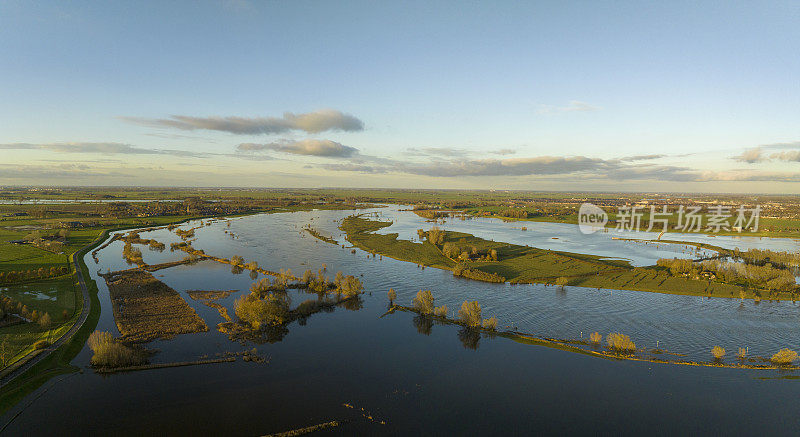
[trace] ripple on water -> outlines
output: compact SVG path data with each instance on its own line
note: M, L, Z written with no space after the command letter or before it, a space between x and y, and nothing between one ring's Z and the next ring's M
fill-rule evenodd
M432 268L419 269L415 264L390 259L368 258L364 252L322 242L301 229L308 223L323 234L346 244L337 223L354 211L319 211L256 215L233 219L229 228L226 221L217 221L196 230L197 239L192 245L211 254L228 258L237 254L270 270L289 268L297 275L308 269L315 271L325 263L330 277L340 270L347 274L363 275L362 280L373 296L365 299L385 300L388 288L396 289L399 303L409 303L419 289L431 289L438 305L446 304L454 315L464 300L480 301L486 316L497 316L502 326L511 326L520 331L556 338L586 338L590 332L597 331L604 335L614 331L626 333L641 347L655 348L657 343L662 348L686 354L690 358L707 360L712 345L722 345L733 355L738 347L749 347L751 355L770 355L782 347L798 348L797 325L800 320L797 304L790 302L742 302L736 299L694 297L641 292L569 287L562 289L540 285L489 284L453 277L450 272ZM572 251L581 241L571 225L544 223L528 224L529 231L522 231L498 220L448 220L442 227L498 240ZM586 247L604 256L629 258L642 262L676 254L657 244L623 244L603 233L599 233ZM401 238L416 238L416 229L432 226L414 214L391 207L378 210L384 220L393 220L394 224L380 232L398 232ZM171 280L172 269L163 271L167 281L192 281L200 283L218 283L226 269L204 267L200 264L175 270L182 273ZM101 251L100 270L121 268L120 245L116 243ZM239 275L235 282L245 291L250 281L246 275ZM176 254L148 254L153 259L172 259ZM173 238L167 230L153 232L152 237ZM197 222L189 222L184 228L196 226ZM773 244L782 247L787 242L779 241ZM225 230L233 233L238 238L232 238Z

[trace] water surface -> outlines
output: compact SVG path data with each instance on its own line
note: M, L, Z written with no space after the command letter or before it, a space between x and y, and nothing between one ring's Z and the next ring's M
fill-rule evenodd
M353 211L314 211L257 215L214 222L195 231L194 247L223 258L239 255L271 271L289 267L296 274L326 266L329 277L339 271L360 276L367 291L361 310L336 309L290 325L280 341L238 344L215 330L222 318L217 311L189 298L186 290L241 290L220 301L233 316L232 302L253 283L247 273L233 274L229 266L209 261L157 271L155 276L179 292L209 325L210 331L152 343L148 346L159 350L154 362L180 361L256 347L270 364L231 363L100 376L90 371L58 378L37 391L2 419L30 404L5 431L11 435L184 433L258 435L347 418L353 421L329 433L410 434L525 434L533 432L632 434L690 432L795 434L800 428L795 400L800 392L797 379L777 379L794 373L689 367L606 360L543 347L527 346L502 338L480 338L477 343L459 335L458 327L434 325L427 336L411 314L399 313L380 318L387 308L386 290L395 288L400 303L408 304L419 289L432 289L437 305L447 304L452 314L465 299L480 301L485 316L496 315L502 325L544 336L575 339L593 332L624 331L640 346L665 348L707 361L710 348L717 343L732 352L748 345L752 354L771 354L781 347L800 349L798 334L800 312L793 302L746 301L568 287L562 292L553 287L482 283L454 277L450 272L380 257L322 242L301 229L309 223L324 234L345 242L337 223ZM526 232L498 220L448 220L442 227L504 241L571 250L581 246L567 225L530 223ZM607 256L643 261L659 257L665 249L654 245L625 245L600 233L592 243ZM374 211L396 223L381 232L401 232L401 238L415 238L417 229L432 225L409 212L392 207ZM96 280L96 272L128 268L121 256L122 242L115 242L98 253L98 264L87 254L86 261ZM98 329L116 333L105 282L97 282L102 309ZM139 245L148 264L181 259L184 252L153 251ZM167 244L181 240L165 229L140 233L143 238L155 238ZM86 368L91 352L85 348L73 363ZM293 293L293 306L310 296ZM360 407L366 409L375 421L362 418ZM183 229L198 226L199 220L182 225Z

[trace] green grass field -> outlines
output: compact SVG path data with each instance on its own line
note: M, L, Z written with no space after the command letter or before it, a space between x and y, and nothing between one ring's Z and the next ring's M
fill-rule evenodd
M450 270L456 263L442 255L441 251L430 243L415 243L410 241L397 239L398 234L390 234L384 235L373 232L389 225L392 223L369 220L356 216L351 216L342 221L341 229L346 232L348 241L361 249L400 260L412 262L417 264Z
M510 283L534 283L555 284L561 277L569 285L611 290L630 290L673 294L735 298L767 298L766 291L749 289L736 285L702 279L672 276L667 269L656 266L634 268L626 261L601 259L597 256L555 251L486 240L468 234L446 231L444 243L451 242L466 246L474 246L479 250L497 250L499 261L473 261L466 263L467 267L502 276ZM397 239L397 234L380 235L372 232L390 225L390 223L371 220L358 216L353 216L343 219L341 229L347 233L347 240L363 250L418 264L452 271L457 263L444 255L440 249L429 242L419 243ZM769 299L792 300L794 296L789 293L773 293Z

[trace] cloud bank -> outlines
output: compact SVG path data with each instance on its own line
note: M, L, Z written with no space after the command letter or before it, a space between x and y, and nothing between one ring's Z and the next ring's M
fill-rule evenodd
M299 155L334 158L347 158L358 154L358 149L330 140L310 139L296 141L286 140L263 144L255 143L242 143L237 146L237 152L252 152L273 151L295 155Z
M59 142L57 143L14 143L0 144L0 149L7 150L40 150L64 153L83 153L106 154L132 154L137 155L150 154L169 155L185 157L205 157L209 154L181 150L167 149L148 149L135 146L129 144L110 142Z
M153 127L186 130L207 130L224 132L240 135L280 134L295 131L301 131L309 133L318 133L328 131L343 131L348 132L363 131L364 123L355 116L331 109L323 109L313 112L297 114L289 112L284 113L282 117L258 117L252 118L231 116L225 117L200 117L181 115L173 115L168 118L160 119L154 119L135 117L119 117L123 120L140 125Z
M785 150L786 149L800 149L800 142L793 142L789 143L780 143L764 145L747 149L741 154L731 158L736 161L752 164L771 161L794 162L800 162L800 150ZM776 150L784 149L785 151L769 153L769 149Z

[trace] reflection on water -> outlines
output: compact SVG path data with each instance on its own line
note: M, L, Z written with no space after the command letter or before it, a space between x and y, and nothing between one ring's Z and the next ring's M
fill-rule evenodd
M360 274L366 289L382 296L390 287L397 290L399 303L409 303L418 289L432 289L437 302L457 309L464 300L479 300L486 314L497 316L501 326L514 326L517 330L555 338L577 338L588 332L624 332L648 348L659 345L697 359L706 360L711 346L718 344L730 350L747 346L753 354L768 355L782 347L798 348L798 339L792 335L800 318L797 303L764 301L758 304L752 301L741 302L735 299L669 295L653 293L535 285L490 284L454 277L449 272L436 269L419 269L413 264L386 258L367 257L360 249L354 254L347 248L322 242L302 230L309 223L325 235L344 241L345 237L338 227L340 221L353 211L314 211L241 217L228 221L205 221L206 225L195 230L194 248L226 258L238 255L269 270L291 269L296 272L328 266L328 270ZM537 247L580 243L576 225L531 222L527 231L516 230L512 224L493 219L451 220L441 227L517 243L536 243ZM164 276L161 280L179 291L194 288L205 289L207 283L219 283L222 289L237 288L246 291L254 277L240 274L240 268L203 261L194 268L188 266L160 271ZM647 261L664 256L663 245L628 244L599 232L580 251L591 252L596 249L610 256ZM399 238L416 238L416 229L432 226L414 213L391 207L370 210L382 220L390 220L394 223L380 232L400 232ZM115 270L121 268L120 245L116 242L100 253L100 265ZM181 259L182 253L162 253L143 250L145 261L151 264ZM181 240L166 228L142 233L141 238L154 238L167 244ZM766 240L765 246L775 248L786 244L784 240ZM231 312L234 296L222 302ZM197 227L199 222L188 222L181 229ZM238 238L232 239L225 231L235 234ZM235 275L221 273L226 268ZM193 304L199 312L202 306Z
M152 361L165 362L191 360L265 344L259 351L270 356L270 364L258 366L243 362L129 373L102 378L88 370L37 392L38 399L5 430L12 435L64 434L64 422L82 434L223 433L257 435L297 428L346 416L342 403L365 405L388 420L386 427L365 421L352 423L335 432L379 434L510 434L526 428L544 432L602 433L619 431L620 426L633 432L657 426L665 432L697 431L693 417L700 413L720 424L719 431L760 432L777 420L788 430L799 425L781 420L794 414L790 401L800 390L792 380L760 382L753 378L767 373L613 362L546 348L522 345L502 338L482 342L480 333L402 312L384 318L387 289L396 289L398 304L409 304L419 289L432 289L437 304L457 308L465 300L478 300L485 314L499 318L499 329L513 329L547 337L576 339L595 331L626 333L640 346L684 353L687 359L708 360L711 346L718 344L730 351L749 346L751 355L770 355L782 347L800 348L797 332L800 315L796 303L763 301L758 305L740 300L536 285L487 284L455 277L449 272L390 259L369 257L362 251L322 242L301 229L309 223L322 234L345 242L337 223L353 211L314 211L241 217L197 228L193 247L227 259L237 254L267 270L291 269L296 272L321 268L359 276L368 293L359 299L243 340L245 345L232 341L215 326L226 321L219 311L189 297L187 290L235 290L217 301L234 317L233 302L261 277L234 273L230 266L208 260L158 271L153 275L180 293L210 327L209 331L152 342L147 346L160 351ZM572 225L531 223L524 232L498 220L448 220L442 227L497 240L577 252L583 251L643 262L664 256L664 245L624 244L603 233L584 241ZM128 268L120 255L123 245L118 240L99 252L97 264L89 254L85 259L98 285L102 310L97 329L116 333L107 288L95 272ZM395 224L381 232L399 232L401 238L416 238L416 229L432 226L412 213L386 208L373 210ZM180 260L184 253L141 249L148 265ZM180 240L172 231L161 229L140 233L168 245ZM91 352L84 348L73 364L87 367ZM300 303L317 298L294 290L290 297ZM660 405L657 418L647 406ZM200 224L193 221L180 227L185 230ZM470 381L474 392L466 392L464 381ZM767 241L765 248L786 244Z
M465 327L458 330L458 337L464 347L468 349L477 350L478 348L481 337L481 332L473 329L469 329Z

